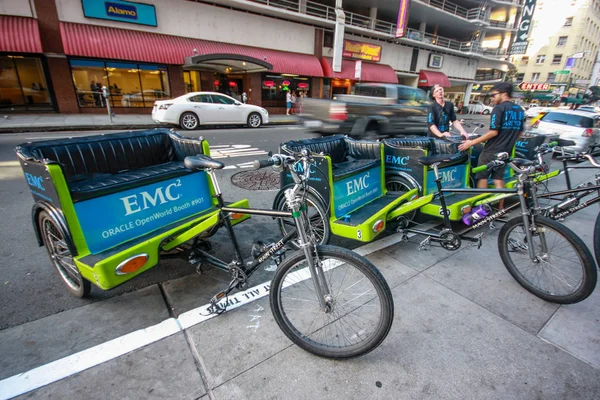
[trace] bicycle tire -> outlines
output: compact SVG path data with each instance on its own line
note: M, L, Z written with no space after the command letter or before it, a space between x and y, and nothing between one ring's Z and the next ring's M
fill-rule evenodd
M595 224L593 237L594 249L595 256L597 264L598 265L600 265L600 213L599 213L596 219Z
M505 266L516 281L527 290L538 297L550 302L561 304L570 304L580 302L589 296L594 290L597 279L597 273L594 260L589 250L578 236L565 226L553 220L540 216L535 216L535 224L538 229L533 235L537 239L543 234L549 247L547 254L541 254L538 241L536 248L543 258L540 262L533 262L530 258L522 219L520 215L508 221L500 231L498 239L499 252ZM543 287L531 279L539 281L545 279L549 281L548 287ZM561 265L556 265L552 260L560 261ZM515 237L510 236L516 231ZM564 243L557 243L560 239ZM521 257L514 257L519 253ZM555 244L556 248L550 249ZM570 288L574 290L566 291Z
M317 246L317 253L324 266L324 273L332 292L335 291L331 313L322 311L315 293L314 283L306 264L306 259L303 251L298 251L287 257L277 270L271 284L270 295L271 310L277 323L286 336L302 349L319 356L339 359L356 357L370 352L381 344L389 332L393 321L394 309L392 293L387 283L376 267L365 258L349 250L335 246ZM338 343L327 343L328 338ZM360 318L366 316L365 322ZM323 321L322 327L317 325Z
M318 198L310 193L306 193L306 202L308 207L309 217L311 225L307 231L312 231L317 239L317 244L321 245L328 244L331 238L331 229L329 223L329 214ZM280 231L284 236L292 230L296 229L294 220L291 218L278 218L278 224ZM284 197L275 207L276 210L287 211L289 210ZM293 240L291 243L295 249L299 248ZM310 213L313 209L316 213Z

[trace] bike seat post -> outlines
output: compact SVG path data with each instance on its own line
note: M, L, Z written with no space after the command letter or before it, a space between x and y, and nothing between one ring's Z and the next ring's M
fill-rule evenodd
M214 169L210 168L206 169L205 170L210 177L212 181L213 187L215 191L215 195L217 199L219 207L223 207L224 205L222 198L222 193L219 185L217 179Z

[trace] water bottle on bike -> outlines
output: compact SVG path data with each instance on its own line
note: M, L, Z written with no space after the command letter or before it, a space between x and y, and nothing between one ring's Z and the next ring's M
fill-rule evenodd
M491 206L485 204L474 207L471 211L464 215L462 219L463 223L469 226L481 220L490 214L491 210Z

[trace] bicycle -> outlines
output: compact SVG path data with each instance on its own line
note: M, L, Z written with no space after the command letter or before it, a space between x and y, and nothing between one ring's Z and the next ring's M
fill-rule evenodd
M334 246L318 245L310 226L305 198L298 194L306 191L306 186L314 159L305 151L290 155L274 154L267 160L255 161L255 169L271 166L291 173L296 184L284 194L289 211L228 207L224 205L220 188L214 184L215 194L220 210L220 221L225 226L235 251L235 258L228 263L210 254L199 246L194 249L193 261L206 263L227 271L231 278L228 288L212 297L209 312L219 314L227 310L227 295L233 290L246 288L248 279L261 264L271 257L278 266L270 286L270 303L273 315L278 325L287 337L304 350L320 356L332 358L349 358L366 354L380 345L389 332L393 321L393 300L390 288L378 269L366 259L349 250ZM268 244L256 243L252 250L252 261L244 263L237 239L230 222L230 216L238 213L293 219L296 227L275 243ZM214 170L223 168L223 164L204 155L185 158L186 167L193 170L205 170L215 183ZM289 256L285 256L286 248L293 240L299 249Z
M569 304L582 301L593 292L597 279L596 265L591 254L581 239L565 226L536 212L539 207L534 176L538 169L533 161L521 159L510 159L507 153L499 153L498 158L486 165L475 167L475 172L502 167L508 164L517 174L517 182L515 188L493 189L444 189L437 169L450 159L447 155L423 157L418 161L434 169L439 199L443 210L447 210L444 193L475 193L488 192L502 194L518 195L519 202L504 209L499 210L475 222L467 228L459 232L455 232L446 213L442 214L444 222L442 230L436 233L410 228L406 225L398 227L406 241L409 232L428 236L418 245L421 249L435 241L448 250L456 250L461 247L462 240L476 242L480 247L482 234L472 237L466 236L470 231L495 221L520 205L523 215L509 219L500 230L498 240L499 252L504 265L516 281L528 291L544 300L561 304ZM412 207L406 206L404 212L412 212Z

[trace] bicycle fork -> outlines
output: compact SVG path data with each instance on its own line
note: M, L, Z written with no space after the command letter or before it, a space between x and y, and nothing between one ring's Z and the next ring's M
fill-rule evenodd
M325 312L331 311L333 299L318 255L317 247L309 237L305 227L310 227L310 221L307 214L306 203L299 202L295 197L292 189L288 189L285 193L286 199L293 216L298 234L299 246L303 251L308 265L308 268L312 277L321 310Z
M520 201L523 221L527 243L527 247L530 259L534 262L539 262L539 256L536 255L532 232L537 230L535 223L535 212L531 213L528 208L525 193L525 182L519 182L517 191ZM529 187L527 192L532 198L533 207L538 208L538 201L535 186ZM544 232L538 232L539 236L542 254L547 254L548 249ZM529 218L531 215L531 225Z

